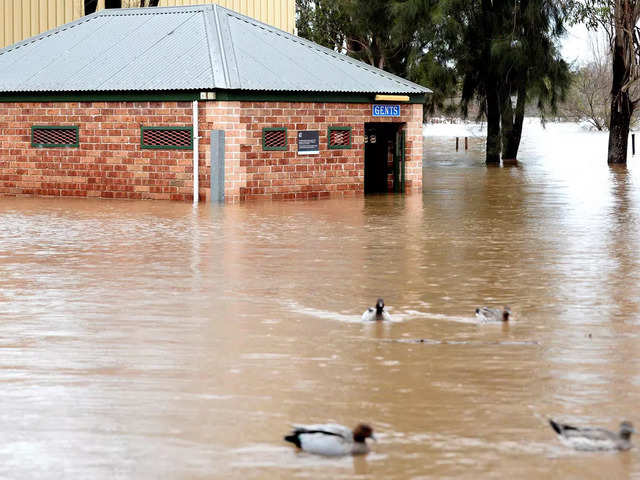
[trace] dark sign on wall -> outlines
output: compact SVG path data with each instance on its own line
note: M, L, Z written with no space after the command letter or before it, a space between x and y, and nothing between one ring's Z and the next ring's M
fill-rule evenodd
M298 154L319 154L319 131L298 131Z

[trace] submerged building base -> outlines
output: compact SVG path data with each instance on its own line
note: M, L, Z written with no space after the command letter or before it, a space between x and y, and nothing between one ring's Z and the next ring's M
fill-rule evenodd
M207 100L198 102L198 132L193 132L192 102L183 101L37 101L0 103L0 196L50 196L193 201L193 134L199 135L198 163L199 201L212 200L212 184L215 198L230 202L250 200L288 200L355 196L365 193L365 176L367 185L385 185L388 191L421 190L422 183L422 103L401 104L398 117L373 117L372 103L359 103ZM393 124L401 140L373 147L380 139L364 130L378 123ZM211 145L212 138L225 146ZM369 153L365 164L366 148L378 156Z

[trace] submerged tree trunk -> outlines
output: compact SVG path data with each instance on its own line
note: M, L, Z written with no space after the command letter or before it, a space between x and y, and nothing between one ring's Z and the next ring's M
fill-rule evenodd
M515 112L515 116L512 121L511 131L507 138L503 142L503 149L502 158L505 160L509 160L513 161L517 160L517 156L522 135L523 123L525 114L526 96L526 85L524 82L519 85ZM509 110L511 110L511 102L509 98ZM503 127L503 136L504 134L504 125Z
M502 158L507 159L506 155L513 133L513 110L510 96L508 91L501 94L501 130L502 152Z
M622 1L616 6L615 33L613 48L613 56L612 65L613 75L611 95L610 129L608 151L608 164L624 164L627 160L627 149L631 118L634 107L629 94L629 86L631 75L633 50L634 46L632 35L632 31L635 26L635 20L629 19L628 2ZM628 28L631 21L630 29Z
M485 111L487 119L486 164L492 164L499 163L501 147L500 142L500 112L501 108L498 87L499 83L492 65L491 43L496 29L495 14L494 9L498 7L494 4L494 0L482 0L482 19L485 41L483 46L484 72L486 83Z
M496 86L489 84L486 101L487 119L487 133L486 156L486 163L491 164L500 163L501 141L500 118L500 102Z
M632 111L628 93L622 91L618 93L618 99L613 98L612 103L608 150L608 164L625 164L627 160L628 138L629 134Z

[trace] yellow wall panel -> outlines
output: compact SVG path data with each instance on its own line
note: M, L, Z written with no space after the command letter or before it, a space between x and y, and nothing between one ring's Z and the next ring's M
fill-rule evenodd
M84 13L84 0L0 0L0 48L20 41L81 17ZM294 34L295 26L295 0L160 0L159 6L172 6L195 5L210 3L215 3ZM140 0L123 0L123 5L138 5ZM104 8L104 0L98 0L98 9Z

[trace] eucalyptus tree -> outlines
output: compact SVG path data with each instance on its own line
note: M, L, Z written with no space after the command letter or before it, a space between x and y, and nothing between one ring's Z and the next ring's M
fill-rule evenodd
M640 91L638 85L640 78L640 30L637 25L640 18L640 0L581 0L574 3L578 19L584 21L589 28L594 29L600 27L607 32L612 56L612 80L611 84L608 159L608 164L626 163L627 158L628 138L633 114L640 102Z

